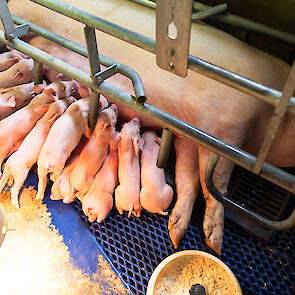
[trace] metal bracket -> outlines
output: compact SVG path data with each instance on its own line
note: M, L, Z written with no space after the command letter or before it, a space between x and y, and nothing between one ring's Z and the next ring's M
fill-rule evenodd
M161 139L159 152L157 160L157 167L160 168L164 168L166 167L170 152L172 142L173 138L173 133L168 129L163 127Z
M99 85L105 80L114 75L118 72L117 69L117 64L114 64L99 72L94 75L94 79L95 83Z
M5 37L9 42L13 41L13 39L20 37L26 34L30 31L30 26L27 24L25 24L15 27L10 14L6 0L0 0L0 16L3 26L5 30Z
M213 173L220 156L212 152L211 152L209 156L208 161L206 167L205 176L205 180L206 186L210 194L218 201L235 212L242 215L246 218L258 224L267 229L279 231L286 230L292 228L295 224L295 208L290 216L286 219L282 221L274 221L257 214L256 213L241 206L237 204L228 198L219 191L215 186L213 182Z
M156 11L156 59L157 65L163 69L170 71L182 77L187 77L188 61L191 26L192 6L192 0L181 1L179 0L162 0L157 2Z

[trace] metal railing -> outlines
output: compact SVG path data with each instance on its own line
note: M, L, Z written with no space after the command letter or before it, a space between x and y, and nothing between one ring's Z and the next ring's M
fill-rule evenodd
M276 167L262 161L257 169L256 157L232 145L228 144L209 134L145 102L145 96L142 84L138 75L129 68L99 55L99 61L107 66L116 65L117 71L131 79L135 88L135 93L139 93L136 98L121 90L97 79L93 79L96 74L102 78L102 71L90 75L22 41L16 36L10 36L9 32L0 32L0 41L20 51L29 56L39 63L42 63L88 86L96 93L101 93L107 97L131 109L144 116L151 118L164 128L183 136L198 144L202 145L214 152L232 161L236 164L252 172L255 167L260 176L295 194L295 177ZM188 64L190 69L203 74L241 91L259 98L275 106L276 110L281 109L279 119L286 110L295 114L295 97L288 98L292 83L287 88L285 98L281 100L282 92L262 85L202 60L189 55ZM95 28L151 52L155 53L155 41L85 12L81 10L57 1L30 0L85 24L89 28ZM90 54L86 48L34 24L28 22L16 16L12 16L13 21L18 24L25 24L29 26L30 30L60 45L86 57ZM90 115L98 110L93 108L94 102L90 110ZM0 0L3 4L6 0Z

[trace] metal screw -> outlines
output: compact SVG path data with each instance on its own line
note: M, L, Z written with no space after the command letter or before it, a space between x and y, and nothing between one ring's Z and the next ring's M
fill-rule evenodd
M170 70L174 70L174 64L171 62L170 61L168 68Z
M10 33L12 34L9 34L8 39L9 42L13 41L14 38L15 40L16 36L14 33Z
M175 49L174 48L170 48L168 52L168 53L170 56L174 56L175 54Z

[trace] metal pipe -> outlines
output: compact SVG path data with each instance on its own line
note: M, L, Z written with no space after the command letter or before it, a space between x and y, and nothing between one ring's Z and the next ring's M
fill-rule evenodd
M132 1L142 5L148 7L155 9L156 7L156 3L153 2L148 0L130 0Z
M219 4L221 5L214 6L202 11L198 12L192 14L192 21L200 21L207 18L223 13L228 9L227 4Z
M112 23L89 13L64 3L57 0L29 0L31 1L48 8L61 14L69 17L90 27L96 28L103 32L130 43L151 52L154 52L154 41L149 38Z
M68 16L89 26L94 27L102 31L146 50L155 54L155 41L151 39L126 29L115 24L113 24L69 5L64 4L56 0L46 0L48 1L40 0L30 0L32 1L62 14ZM226 70L195 57L189 55L188 65L191 70L196 71L200 73L223 83L241 91L261 99L275 106L277 100L279 100L281 96L281 92L257 83L232 72ZM288 111L295 113L295 98L292 97L288 106Z
M157 167L161 168L165 168L167 164L170 152L172 142L173 138L173 133L168 129L163 127L161 139L159 152L157 160Z
M76 43L58 35L43 28L39 26L29 22L24 19L19 17L11 14L13 21L17 24L29 24L31 31L43 37L77 53L83 56L88 58L88 54L86 48ZM132 69L126 66L114 61L113 60L102 55L100 55L100 63L105 66L108 67L115 64L117 65L117 72L129 78L132 82L134 89L136 99L140 101L145 101L146 97L142 82L138 74Z
M42 84L43 80L43 67L42 63L38 62L39 61L34 61L34 85Z
M225 13L227 14L213 16L212 19L243 29L250 31L268 36L275 39L289 44L295 46L295 37L294 35L280 30L274 29L270 27L235 15L229 13ZM199 2L194 2L193 8L198 11L204 11L212 7L206 5Z
M282 97L278 105L277 105L268 127L263 143L259 151L255 165L253 168L253 172L257 174L260 172L263 163L268 153L274 138L286 111L289 100L295 89L295 62L294 62L284 87Z
M110 85L105 81L98 86L94 85L91 79L90 75L30 45L17 38L13 42L9 42L4 38L4 33L0 30L0 42L10 46L48 66L88 86L93 90L101 93L108 98L125 106L146 117L150 118L161 126L164 126L173 132L187 138L193 142L201 145L231 160L236 164L243 167L248 170L251 170L256 160L254 156L236 147L226 143L211 135L147 103L139 103L129 94L115 87ZM267 163L264 163L260 175L264 178L295 194L295 177Z
M281 92L277 90L270 88L243 77L237 74L228 71L215 65L206 62L198 58L193 57L189 55L189 63L191 67L196 71L208 77L248 94L263 100L268 103L275 106L279 101L281 97ZM288 111L295 114L295 97L292 96L288 105Z
M295 45L295 36L292 34L276 29L270 27L238 16L228 13L221 15L211 16L211 18L219 22L224 23L243 29L247 30L264 35L291 45ZM210 9L213 7L198 2L194 2L193 7L195 11L205 11ZM130 0L151 8L156 8L156 3L150 1L142 0Z
M213 173L219 158L219 156L213 153L210 153L207 163L206 167L205 176L205 181L207 188L210 193L214 198L225 206L229 208L240 215L240 214L250 220L251 220L267 229L278 231L279 230L286 230L292 228L295 224L295 208L289 217L282 221L277 221L271 220L260 215L236 203L226 196L221 193L215 186L213 180Z

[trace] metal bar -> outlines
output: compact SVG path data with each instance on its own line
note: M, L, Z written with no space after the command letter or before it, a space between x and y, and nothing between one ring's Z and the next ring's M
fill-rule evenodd
M17 38L13 42L9 42L4 38L4 33L0 30L0 42L8 45L14 48L36 60L76 80L89 87L93 90L101 93L105 96L114 101L133 110L139 114L152 119L161 126L164 126L175 133L185 137L195 143L200 144L217 153L231 160L236 164L246 169L251 171L256 159L254 156L236 147L226 143L211 135L147 103L142 104L136 101L131 95L112 86L105 81L98 86L93 84L90 76L86 73L28 44ZM264 178L295 194L295 177L267 163L264 163L260 175Z
M98 85L104 81L105 80L109 78L117 73L117 65L115 64L111 66L106 68L106 69L99 71L101 72L96 73L94 77L95 81Z
M265 35L277 40L287 43L294 46L295 44L295 36L289 33L280 30L274 29L270 27L235 15L229 13L225 13L227 14L214 16L211 18L220 22L228 24L239 28L248 30L257 33ZM195 10L200 11L206 10L211 7L199 2L194 2L193 7Z
M17 33L15 27L11 18L9 10L7 5L7 1L5 0L0 0L0 16L3 26L5 30L5 38L11 41L15 38L17 37Z
M257 174L260 172L263 163L268 153L274 138L286 111L289 100L295 89L295 61L290 71L282 93L282 97L275 110L268 127L263 143L259 151L256 162L253 168L253 172Z
M248 219L251 220L267 229L279 231L277 230L286 230L292 228L295 224L295 208L291 215L286 219L282 221L277 221L271 220L260 215L235 203L220 192L215 186L213 182L213 173L219 158L219 156L211 152L209 156L208 161L206 166L205 177L205 182L208 190L213 197L218 201L235 212L242 215Z
M192 14L192 21L200 21L207 18L226 12L227 8L228 8L226 3L218 5L217 6L211 7L205 10L198 12Z
M34 60L34 85L42 84L43 80L43 67L42 63L39 62Z
M49 0L30 0L32 1L62 14L70 17L85 24L96 28L106 33L144 49L155 54L155 41L151 39L106 21L69 5L64 4L56 0L55 1ZM265 101L275 106L277 100L279 100L281 96L281 92L262 85L239 75L216 66L195 57L189 55L189 69L200 73L248 94L252 95ZM292 96L288 110L289 112L291 107L291 112L295 113L295 98Z
M130 0L132 1L142 5L148 7L155 9L156 7L156 3L152 2L153 1L143 0Z
M12 16L13 21L17 24L21 24L26 23L30 25L31 31L36 33L41 36L77 53L85 57L89 57L86 48L78 44L58 35L25 20L17 16L13 15ZM132 82L134 89L136 99L143 102L146 101L146 97L144 89L141 80L139 76L135 71L128 67L112 60L100 54L100 63L105 66L108 67L115 64L116 66L117 72L129 78Z
M88 121L88 125L91 130L94 131L99 114L99 110L100 94L99 92L91 90L90 101L90 103Z
M157 167L161 168L165 168L167 164L170 152L172 142L173 138L173 134L169 129L165 128L163 128L162 133L160 147L158 156L157 161Z
M87 50L90 67L90 71L92 78L93 80L96 74L101 70L100 66L100 62L98 53L96 37L95 33L95 29L87 26L84 29L84 33L86 41L86 48Z
M270 27L238 16L229 13L225 13L227 14L221 15L212 16L212 19L216 20L222 23L224 23L243 29L247 30L264 35L291 45L295 45L295 35L280 30L274 29ZM199 2L194 1L193 7L195 11L204 11L212 8L212 7ZM154 9L156 8L156 3L150 1L142 0L130 0Z
M84 29L84 33L86 42L86 46L87 50L91 76L93 82L95 82L95 75L101 70L99 57L98 53L96 37L95 33L95 29L87 26ZM92 90L91 92L90 101L90 107L89 111L88 122L89 128L93 131L94 131L98 117L99 111L99 109L100 93Z
M149 38L112 23L84 11L62 2L57 0L29 0L31 1L55 11L69 17L90 27L98 28L101 31L125 41L144 49L153 53L155 49L155 45L153 40Z

